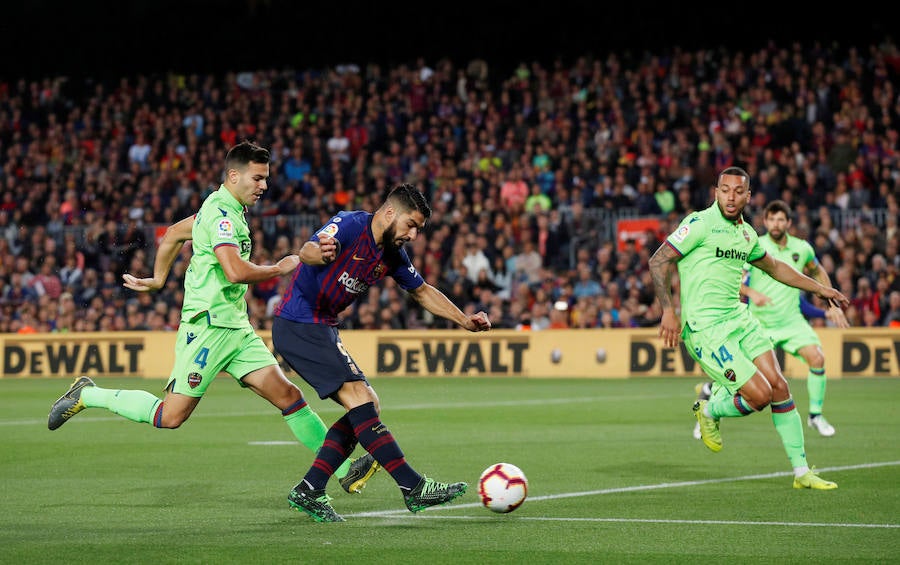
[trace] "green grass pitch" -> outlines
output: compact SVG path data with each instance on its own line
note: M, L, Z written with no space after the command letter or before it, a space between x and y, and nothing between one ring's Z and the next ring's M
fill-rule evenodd
M830 380L825 412L838 431L834 438L822 438L806 427L807 458L825 477L840 483L836 492L792 490L789 465L768 412L723 422L724 451L714 454L691 436L694 379L653 378L600 380L443 378L373 378L386 421L414 468L441 481L469 481L469 493L453 503L414 515L405 510L399 491L386 472L378 472L361 495L347 496L333 480L328 489L346 523L320 524L289 508L285 496L311 463L312 454L297 444L275 409L228 378L218 378L189 421L178 430L157 430L97 409L87 410L53 433L45 427L48 408L70 383L59 379L0 379L0 563L262 563L483 564L502 563L900 563L900 378ZM483 468L504 460L520 466L529 478L529 500L511 515L494 514L479 506L476 481ZM161 393L162 380L98 379L99 386L138 388ZM328 426L341 413L337 405L319 400L300 384ZM805 423L807 394L803 380L791 385Z

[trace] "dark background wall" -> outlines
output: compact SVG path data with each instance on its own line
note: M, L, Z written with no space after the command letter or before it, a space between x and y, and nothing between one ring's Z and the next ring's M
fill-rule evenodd
M611 49L657 49L679 45L687 48L727 46L756 48L770 39L857 42L880 40L888 31L889 17L849 5L830 12L822 8L797 8L790 2L759 2L753 3L669 2L656 6L644 0L577 2L534 1L526 2L461 1L367 2L264 0L142 0L62 2L58 0L26 0L6 5L0 23L0 47L3 53L0 75L6 78L47 76L57 74L119 75L140 72L237 70L289 66L300 68L348 62L411 62L420 54L431 62L444 55L460 62L479 56L500 65L529 60L590 53L599 55Z

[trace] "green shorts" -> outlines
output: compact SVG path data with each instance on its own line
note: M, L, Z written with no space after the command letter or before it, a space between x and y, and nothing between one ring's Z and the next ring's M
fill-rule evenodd
M193 397L202 397L207 388L220 371L227 372L243 386L241 379L251 372L278 363L264 342L251 327L241 328L229 328L210 326L202 316L198 322L182 322L179 326L175 351L175 363L166 388L173 385L173 392Z
M752 360L773 349L772 343L758 321L745 310L741 315L695 332L685 325L682 333L682 337L689 354L696 360L707 375L733 395L758 371Z
M783 323L774 324L770 326L764 324L764 330L770 337L775 347L780 347L787 353L797 356L799 350L806 346L812 345L821 346L821 342L818 335L804 317L800 316L787 318Z

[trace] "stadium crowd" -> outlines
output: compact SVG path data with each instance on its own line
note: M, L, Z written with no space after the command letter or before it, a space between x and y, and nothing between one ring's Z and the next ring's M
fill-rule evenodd
M191 246L184 249L164 290L152 295L122 288L121 274L151 275L157 229L194 213L220 182L222 156L232 144L246 138L272 149L270 190L248 216L255 237L252 261L263 264L297 251L315 227L341 208L375 210L391 185L409 181L423 188L435 211L424 235L407 247L420 273L469 313L486 310L496 327L537 329L654 326L660 317L647 267L649 255L687 212L709 206L716 171L734 164L752 174L751 222L761 230L759 213L770 199L781 198L794 207L794 234L811 241L836 287L853 299L847 316L854 326L900 326L900 234L897 229L900 174L900 52L889 37L867 46L776 44L751 52L723 49L651 53L611 52L603 56L525 63L502 75L485 60L458 66L449 59L384 67L376 64L203 75L128 76L112 81L60 77L0 82L0 333L176 329ZM346 328L404 328L447 327L410 303L391 279L347 311L342 323ZM658 218L659 228L632 242L620 242L598 227L598 219L625 215ZM260 329L270 328L272 310L287 280L275 279L253 286L247 297L252 322Z

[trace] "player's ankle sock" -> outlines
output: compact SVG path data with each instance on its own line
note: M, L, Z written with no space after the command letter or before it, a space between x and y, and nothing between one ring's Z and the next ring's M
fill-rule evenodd
M405 460L403 452L389 430L381 421L373 403L369 402L348 411L347 416L355 434L359 442L394 479L401 488L411 489L417 485L421 477Z
M806 458L802 420L791 397L786 400L770 404L773 423L782 441L785 450L792 465L795 469L808 466Z
M716 420L725 417L741 417L746 416L754 412L754 411L738 393L730 398L718 395L708 401L706 406L708 415Z
M86 407L101 407L137 423L150 423L162 400L150 393L142 390L106 389L94 386L95 387L84 387L81 391L81 398Z
M805 466L796 467L793 469L794 475L797 479L805 474L810 470L808 466L804 465Z
M823 407L825 396L827 380L824 368L816 369L810 368L808 374L807 381L807 385L809 400L809 414L821 414Z

